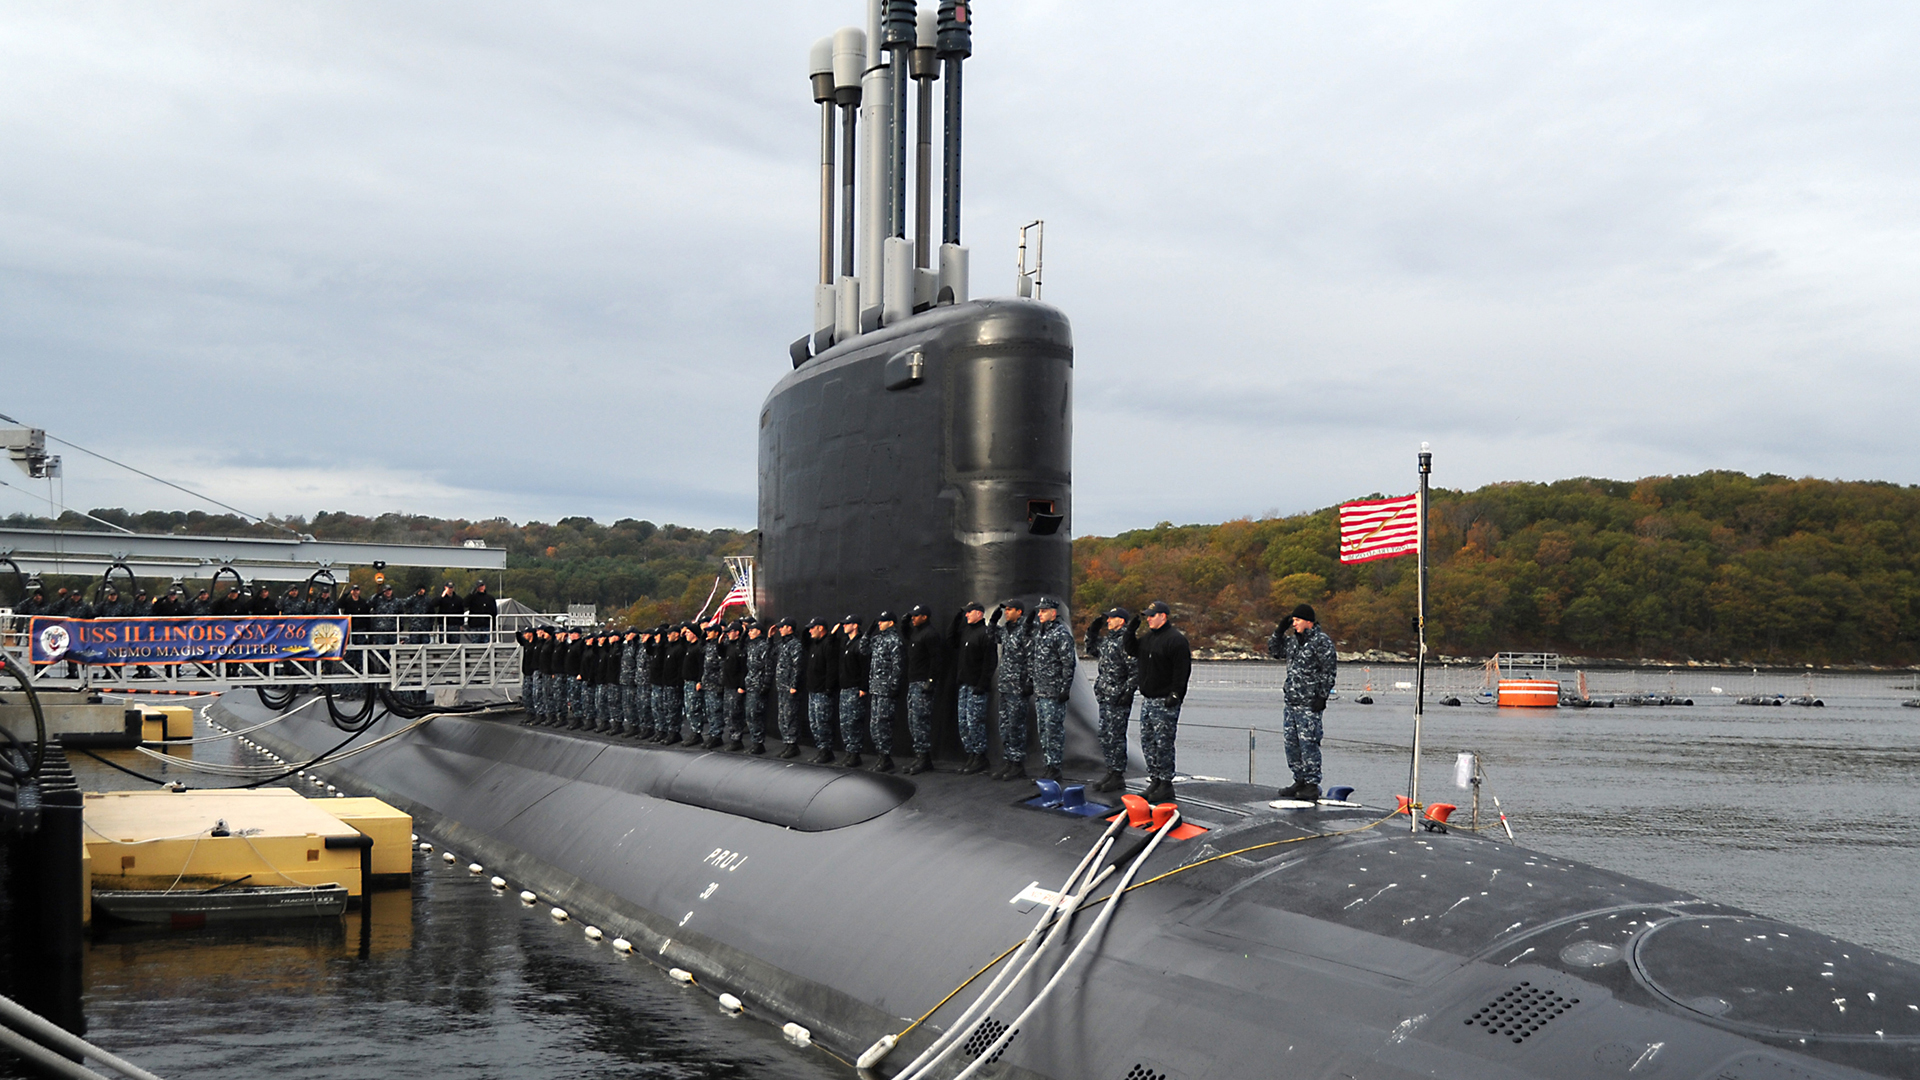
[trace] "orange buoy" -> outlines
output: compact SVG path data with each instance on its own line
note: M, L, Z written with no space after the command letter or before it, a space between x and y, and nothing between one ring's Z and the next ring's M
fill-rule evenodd
M1554 680L1504 679L1499 681L1497 701L1500 707L1556 708L1559 702L1559 684Z

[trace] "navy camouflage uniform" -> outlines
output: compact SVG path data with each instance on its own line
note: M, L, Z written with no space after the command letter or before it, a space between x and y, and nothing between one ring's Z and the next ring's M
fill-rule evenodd
M1127 737L1129 717L1138 683L1138 665L1126 648L1127 627L1107 631L1105 624L1110 616L1101 616L1092 651L1097 658L1094 692L1100 715L1100 737L1105 765L1110 772L1125 773L1127 761ZM1120 618L1130 618L1123 612L1118 612Z
M637 637L634 650L634 704L631 716L634 735L647 738L652 732L651 714L652 710L651 655L653 647L653 633L644 632Z
M1283 734L1288 764L1297 784L1319 785L1322 778L1321 745L1325 704L1336 686L1337 656L1333 641L1316 623L1302 634L1293 633L1289 621L1282 621L1268 641L1268 656L1287 662L1287 673L1283 689Z
M800 720L805 711L806 703L800 690L804 647L800 638L789 626L773 647L774 664L773 683L776 700L776 721L782 741L789 744L797 744Z
M990 618L989 628L992 638L1000 647L1000 657L995 679L995 688L999 695L998 728L1004 758L1011 763L1023 762L1027 752L1028 716L1029 696L1032 692L1029 655L1030 631L1024 612L1020 619L1001 622Z
M1057 617L1045 622L1037 620L1029 627L1029 669L1042 756L1049 767L1058 768L1064 761L1065 721L1078 656L1072 632L1060 614L1060 605L1050 600L1042 600L1035 611L1052 609Z
M767 697L772 681L773 644L759 626L752 625L745 642L746 652L745 695L745 723L749 747L758 748L764 746Z
M865 638L868 651L868 698L870 713L869 727L874 748L879 753L890 757L893 750L893 730L897 704L904 678L904 644L899 626L895 624L883 630L877 630Z
M618 674L618 707L615 718L614 729L617 734L632 735L635 728L633 714L636 695L636 673L637 636L630 630L620 638Z
M725 643L723 635L715 633L706 636L702 657L700 682L702 687L704 727L695 726L695 735L704 733L710 742L721 738L725 715L724 670Z

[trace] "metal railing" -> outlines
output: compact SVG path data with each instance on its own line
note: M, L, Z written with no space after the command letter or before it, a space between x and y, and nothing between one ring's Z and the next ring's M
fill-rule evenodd
M485 616L425 615L351 616L349 640L340 659L175 660L106 664L63 659L32 663L26 616L0 615L0 646L29 674L35 687L47 689L187 689L223 685L232 687L376 684L396 690L517 687L521 680L521 647L512 630Z

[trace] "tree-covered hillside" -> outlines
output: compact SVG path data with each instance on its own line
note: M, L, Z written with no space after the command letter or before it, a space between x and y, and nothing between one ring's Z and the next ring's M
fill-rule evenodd
M1434 491L1430 527L1430 649L1483 656L1496 650L1537 649L1589 655L1766 663L1912 663L1920 658L1920 488L1873 482L1841 482L1713 472L1693 476L1498 484L1468 492ZM1336 508L1286 518L1146 529L1074 542L1075 606L1081 611L1166 598L1182 613L1199 644L1259 648L1277 618L1301 601L1312 603L1344 649L1409 649L1416 596L1412 557L1345 566L1338 562Z
M1920 661L1920 487L1709 472L1694 476L1497 484L1469 492L1438 490L1433 495L1430 647L1457 656L1534 648L1583 655L1714 662L1911 664ZM1172 602L1198 647L1259 650L1277 618L1301 601L1314 604L1343 649L1408 651L1412 638L1414 560L1405 558L1349 566L1338 563L1336 508L1291 517L1145 529L1074 542L1074 607L1083 614L1119 603L1135 609L1158 597ZM692 616L709 594L723 556L754 551L752 531L698 530L624 518L608 526L577 516L551 524L325 513L277 524L322 538L451 545L478 538L509 553L501 594L548 611L593 602L605 616L647 624ZM140 532L267 536L278 528L197 513L96 510L94 515ZM451 577L464 591L471 575L426 568L394 570L401 586ZM96 530L103 526L68 513L61 527ZM13 515L9 524L47 526L49 521Z

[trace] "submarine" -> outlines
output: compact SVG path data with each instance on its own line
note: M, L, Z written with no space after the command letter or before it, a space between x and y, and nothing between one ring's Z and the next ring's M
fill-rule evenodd
M412 813L422 833L628 944L633 962L671 970L737 1009L876 1076L1152 1080L1284 1077L1362 1080L1838 1080L1920 1076L1920 965L1804 928L1391 807L1342 798L1286 803L1253 786L1180 775L1177 803L1149 807L1133 792L1102 804L1077 783L1005 785L940 769L904 777L523 724L518 713L377 719L346 740L325 711L225 694L206 713L251 735L314 780L383 799ZM812 615L1069 593L1072 335L1065 315L1029 296L974 299L958 229L960 77L971 48L971 4L876 0L866 22L814 46L809 77L822 124L822 255L813 320L759 414L760 608L769 615ZM943 89L942 243L931 241L931 90ZM1085 666L1070 717L1069 775L1093 768ZM906 230L908 129L918 133L918 229Z

